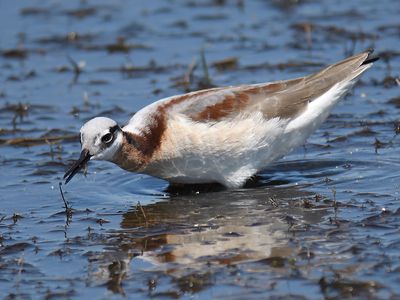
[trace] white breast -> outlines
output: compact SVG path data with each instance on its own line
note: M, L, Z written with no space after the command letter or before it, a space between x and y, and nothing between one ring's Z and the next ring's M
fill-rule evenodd
M145 172L151 175L163 178L175 183L199 183L218 182L229 187L239 187L251 176L272 161L284 155L279 148L280 141L288 121L277 119L266 120L262 114L258 112L251 115L243 116L227 121L221 121L214 123L196 123L180 115L171 118L160 149L161 154L153 164L149 165Z

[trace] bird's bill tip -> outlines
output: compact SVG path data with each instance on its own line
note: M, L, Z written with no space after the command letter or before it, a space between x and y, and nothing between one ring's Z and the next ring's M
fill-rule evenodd
M87 149L83 149L78 160L74 162L70 168L68 169L64 175L65 183L66 184L73 178L75 174L79 172L87 163L90 159L92 155L91 156L89 152Z

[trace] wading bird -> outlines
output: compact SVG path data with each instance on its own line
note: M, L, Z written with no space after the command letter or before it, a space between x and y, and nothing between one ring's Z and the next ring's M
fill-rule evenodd
M312 75L285 81L215 88L169 97L150 104L136 113L125 127L121 127L113 120L103 117L97 117L84 124L80 131L82 150L80 157L65 174L66 184L90 160L105 160L113 162L125 170L147 174L167 180L173 184L219 183L229 188L241 187L249 178L270 164L304 143L309 136L323 123L332 109L354 84L363 72L370 68L377 57L371 57L372 50L368 50L329 66Z

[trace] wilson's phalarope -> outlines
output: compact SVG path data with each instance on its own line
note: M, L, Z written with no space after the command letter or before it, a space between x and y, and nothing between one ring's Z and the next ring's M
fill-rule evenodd
M116 122L108 118L98 117L87 122L80 130L82 150L79 160L75 162L65 174L66 184L90 160L108 160L129 171L143 173L167 180L172 183L219 183L230 188L240 187L252 176L274 161L282 157L303 143L321 124L328 116L331 110L354 84L362 73L368 69L379 58L370 56L372 51L366 51L329 66L312 75L285 81L208 89L162 99L140 110L132 117L127 125L121 128Z

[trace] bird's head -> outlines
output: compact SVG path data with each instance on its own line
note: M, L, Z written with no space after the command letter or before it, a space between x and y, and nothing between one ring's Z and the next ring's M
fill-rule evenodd
M82 147L80 157L68 170L64 176L67 184L71 180L74 175L86 165L88 161L92 159L99 160L105 160L112 161L121 146L123 138L123 134L121 129L115 121L111 119L103 117L97 117L92 119L83 125L80 131L80 139Z

